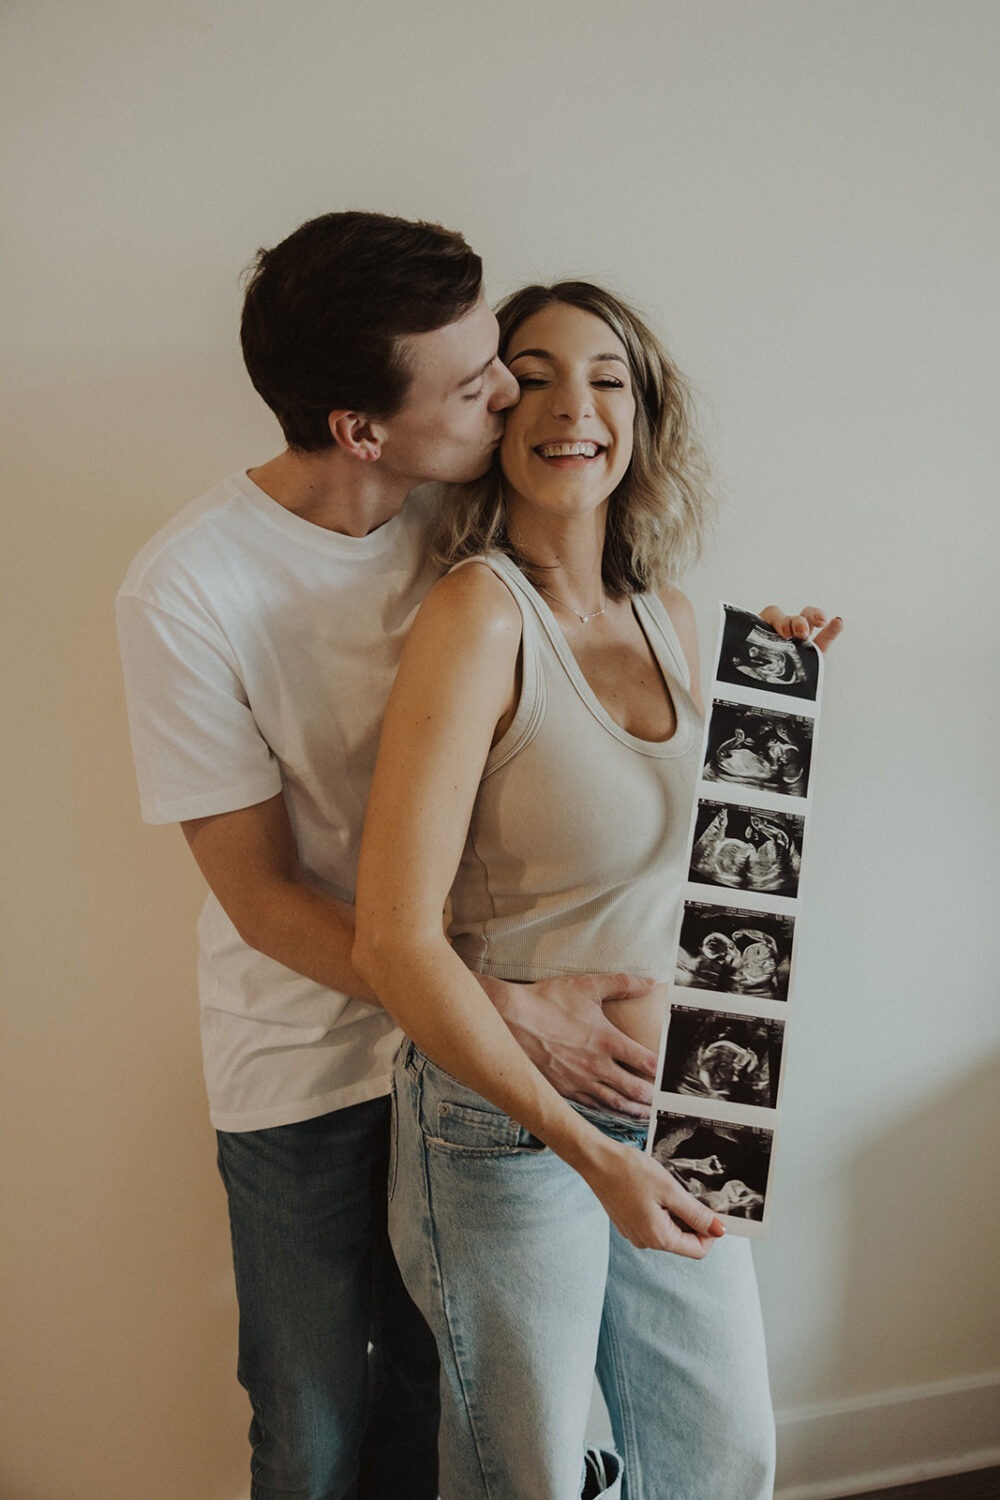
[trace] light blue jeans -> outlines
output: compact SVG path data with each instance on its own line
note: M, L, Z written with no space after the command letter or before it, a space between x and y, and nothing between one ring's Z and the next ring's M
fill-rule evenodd
M735 1237L716 1244L701 1263L632 1247L614 1228L581 1177L509 1118L404 1043L396 1066L393 1156L390 1166L390 1236L407 1287L435 1334L442 1363L441 1500L578 1500L587 1418L595 1368L624 1465L623 1500L770 1500L773 1481L774 1431L759 1303L748 1243ZM641 1147L646 1131L614 1117L583 1111L610 1133Z

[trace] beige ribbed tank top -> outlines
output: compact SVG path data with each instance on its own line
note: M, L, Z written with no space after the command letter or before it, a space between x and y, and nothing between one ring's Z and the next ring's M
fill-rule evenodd
M687 873L687 839L701 747L701 719L689 693L688 665L666 609L653 593L633 599L634 612L662 671L676 709L677 729L669 741L652 743L629 734L612 719L589 686L548 606L506 555L492 554L474 560L487 565L510 588L522 617L522 686L514 720L489 755L478 791L467 841L451 894L449 935L455 948L472 969L509 980L526 981L569 973L629 971L669 979L678 910Z

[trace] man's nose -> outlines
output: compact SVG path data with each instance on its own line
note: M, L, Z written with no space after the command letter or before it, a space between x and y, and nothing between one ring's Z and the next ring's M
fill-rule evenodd
M502 375L495 392L490 402L490 409L495 411L504 410L516 405L520 397L520 389L516 379L506 367L501 366Z

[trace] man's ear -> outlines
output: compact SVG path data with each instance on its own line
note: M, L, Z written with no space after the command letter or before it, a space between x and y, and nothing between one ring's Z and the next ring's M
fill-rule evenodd
M385 427L373 419L354 411L334 410L328 414L328 423L332 437L337 446L362 462L372 462L379 459L387 433Z

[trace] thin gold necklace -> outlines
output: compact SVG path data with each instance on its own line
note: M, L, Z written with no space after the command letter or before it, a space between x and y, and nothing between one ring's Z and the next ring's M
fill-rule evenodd
M607 607L606 596L604 605L599 609L590 613L582 614L572 606L557 596L542 584L537 584L538 589L573 614L584 625L606 613Z

